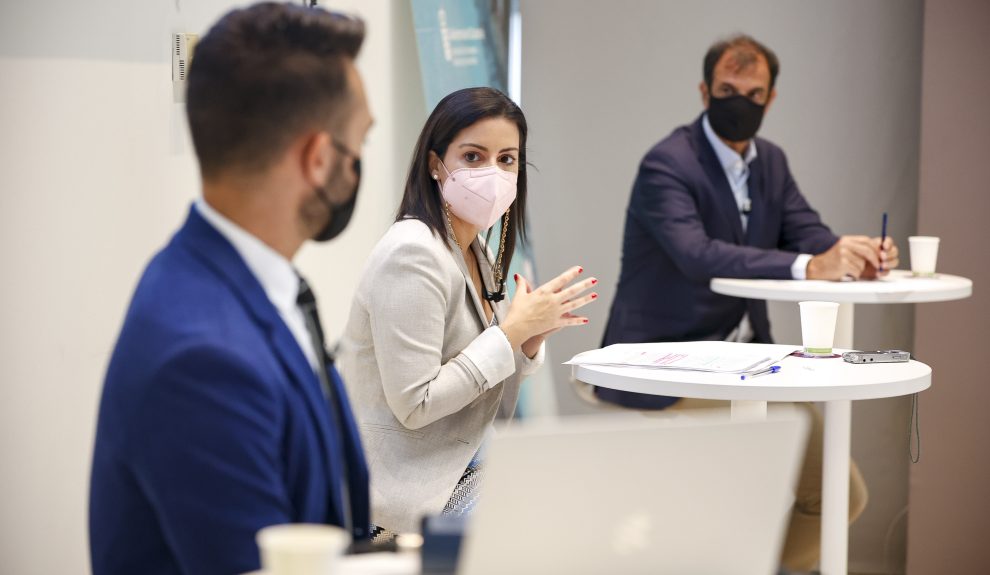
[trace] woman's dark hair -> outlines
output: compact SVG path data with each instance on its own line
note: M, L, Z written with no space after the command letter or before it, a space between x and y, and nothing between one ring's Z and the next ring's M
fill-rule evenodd
M436 181L432 177L429 164L429 152L434 152L442 159L451 143L458 133L481 120L492 118L505 118L515 123L519 132L519 148L517 190L516 198L509 210L509 223L506 230L504 252L501 265L502 269L496 271L496 276L507 277L509 263L513 254L517 237L526 242L525 210L527 185L526 169L527 165L526 156L527 124L521 109L503 93L493 88L479 87L459 90L450 94L441 100L429 117L419 137L413 155L402 200L395 221L412 218L423 222L450 247L450 243L446 229L446 218L442 197Z

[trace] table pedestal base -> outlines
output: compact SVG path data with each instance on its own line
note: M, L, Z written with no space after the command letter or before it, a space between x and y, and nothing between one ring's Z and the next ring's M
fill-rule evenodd
M836 321L836 326L834 335L833 346L837 348L853 349L854 321L854 304L850 303L839 303Z
M824 428L821 545L821 574L826 575L847 575L848 542L849 485L851 442L851 401L847 400L825 401ZM731 404L731 419L735 421L750 421L767 419L767 401L733 400Z
M851 433L851 401L847 400L825 401L823 465L822 521L821 532L821 574L826 575L847 575L848 542L849 488Z

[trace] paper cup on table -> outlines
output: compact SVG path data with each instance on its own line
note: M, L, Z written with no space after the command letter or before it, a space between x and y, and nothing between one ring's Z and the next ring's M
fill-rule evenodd
M831 355L833 350L833 344L838 308L839 304L834 302L810 301L799 302L803 344L805 353L811 355Z
M909 242L911 270L914 276L931 277L935 274L940 237L924 236L912 236L908 238Z
M351 540L349 533L342 528L328 525L306 524L286 524L267 527L260 530L256 537L261 554L262 569L266 575L331 575L339 570L343 555Z

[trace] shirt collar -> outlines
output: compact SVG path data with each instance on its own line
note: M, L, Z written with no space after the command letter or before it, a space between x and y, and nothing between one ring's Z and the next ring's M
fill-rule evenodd
M229 241L262 286L268 298L279 311L288 311L295 308L299 287L299 278L291 262L255 236L248 232L214 209L202 197L195 200L195 207L200 215L225 238Z
M724 171L728 173L742 171L742 168L751 164L757 158L757 150L754 141L750 139L744 158L718 137L711 126L709 119L706 112L703 117L702 123L705 134L708 141L714 150ZM744 165L740 163L740 160L744 161Z

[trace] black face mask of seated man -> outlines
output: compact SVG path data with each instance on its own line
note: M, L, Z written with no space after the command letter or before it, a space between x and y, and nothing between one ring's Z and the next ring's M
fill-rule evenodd
M356 179L353 187L353 191L348 200L338 204L331 202L327 196L326 190L343 181L343 169L334 170L334 174L325 186L316 190L316 195L327 207L330 211L330 218L324 227L313 239L318 242L324 242L332 239L344 231L352 216L355 207L361 179L361 158L354 158L353 169Z
M746 141L754 137L761 124L766 106L755 103L744 95L736 95L722 98L709 97L708 117L712 128L717 135L731 142L739 142Z

